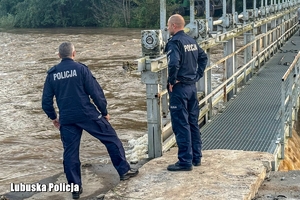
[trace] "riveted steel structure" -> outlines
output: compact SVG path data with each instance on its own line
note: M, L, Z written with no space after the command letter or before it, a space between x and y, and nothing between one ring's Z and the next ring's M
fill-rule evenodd
M216 113L215 108L227 102L238 93L240 87L246 84L248 80L252 77L254 73L259 73L264 64L272 57L297 30L296 9L300 4L300 0L274 0L268 5L267 1L261 0L259 9L257 6L257 1L253 0L253 8L246 8L246 0L243 1L243 13L236 13L235 0L232 0L232 13L226 13L226 0L223 0L223 16L219 19L214 19L210 17L209 8L209 0L206 0L206 19L195 19L194 10L194 1L190 0L190 20L185 28L185 32L199 42L199 44L208 54L209 61L203 77L197 84L199 96L200 115L199 120L202 124L209 122ZM148 132L148 153L150 158L155 158L160 156L176 142L172 130L168 107L168 94L166 89L167 77L167 60L162 50L169 36L166 29L166 0L160 0L160 15L161 21L159 30L148 30L142 31L142 38L143 58L138 59L138 69L141 73L142 82L146 84ZM212 49L217 47L223 48L223 57L216 62L212 63L210 58L212 54ZM223 75L222 82L217 85L213 84L213 77L214 73L220 65L223 70ZM243 46L237 49L237 39L243 38ZM237 62L237 56L243 54L243 64ZM284 146L284 142L280 141L278 145ZM149 31L154 31L156 34L149 34Z

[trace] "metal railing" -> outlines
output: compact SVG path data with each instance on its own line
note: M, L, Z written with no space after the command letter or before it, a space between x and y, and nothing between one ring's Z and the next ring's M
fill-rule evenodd
M223 30L219 27L225 27L226 15L216 23L212 23L209 29L209 23L210 18L200 23L201 27L198 26L194 27L190 24L197 24L198 22L191 21L186 27L186 31L193 36L195 36L195 29L199 36L198 38L199 44L208 54L209 61L203 77L197 84L199 100L200 112L199 122L206 123L213 115L214 108L218 103L227 101L233 97L237 92L239 87L247 82L254 73L259 73L260 68L273 56L284 43L287 40L294 34L297 29L296 25L297 21L295 15L297 7L295 5L300 5L300 0L287 1L276 4L271 3L270 7L276 7L276 9L267 9L264 7L259 8L259 15L254 13L252 17L248 15L244 6L243 18L240 16L229 22L229 25ZM141 81L146 84L148 140L148 154L149 158L159 157L165 151L175 144L175 139L171 126L168 105L168 94L166 89L167 83L167 60L165 54L154 58L146 56L138 60L138 69L141 73ZM224 69L223 82L213 89L212 81L212 74L217 65L221 65ZM210 63L211 49L221 45L225 53L223 57L213 64ZM240 35L244 35L244 46L236 50L235 42ZM244 62L238 69L236 59L239 54L244 54ZM165 2L161 1L161 7L165 8ZM166 20L165 15L161 13L161 19ZM206 31L207 35L203 35L203 26ZM161 27L165 27L165 23L161 22ZM152 35L160 32L155 31L151 33ZM162 42L158 45L161 49ZM165 34L162 38L165 38Z
M199 103L200 105L205 103L208 106L202 107L200 114L200 118L207 114L206 107L213 107L222 99L227 102L226 95L234 89L236 94L238 88L238 84L242 81L246 82L246 76L250 74L250 73L259 72L262 63L265 63L270 57L276 53L279 48L283 45L284 41L292 35L297 29L297 24L295 24L284 33L275 41L271 43L266 47L262 50L256 53L252 58L230 77L226 80L210 93L205 96ZM253 49L253 44L261 41L262 39L271 35L275 32L277 32L280 27L277 28L260 35L251 42L236 51L225 57L216 62L213 66L209 66L205 71L206 74L210 70L216 65L224 63L231 58L248 47L252 47ZM207 100L214 98L212 97L216 98L210 101L211 106L207 104ZM288 24L291 21L284 22ZM292 22L295 19L291 19Z
M297 115L299 107L298 103L300 102L298 100L300 93L300 51L299 51L288 69L282 78L281 89L281 103L280 114L281 120L280 133L280 137L277 142L280 146L279 151L279 159L284 159L284 154L285 146L287 139L292 137L292 131L294 124L297 119Z

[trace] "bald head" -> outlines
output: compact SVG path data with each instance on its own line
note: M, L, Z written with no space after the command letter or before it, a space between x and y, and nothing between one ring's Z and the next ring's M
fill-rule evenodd
M178 14L176 14L172 15L169 19L169 20L172 24L173 23L179 27L177 28L181 28L183 29L185 25L185 21L183 17L182 16Z
M179 31L184 29L185 23L185 22L184 18L180 15L179 14L175 14L171 16L168 21L168 30L170 34L170 35L174 35L175 34Z

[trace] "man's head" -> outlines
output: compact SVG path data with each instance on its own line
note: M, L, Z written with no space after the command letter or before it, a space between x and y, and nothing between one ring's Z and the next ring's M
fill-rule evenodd
M175 34L179 31L183 30L185 25L185 21L183 17L182 16L178 14L175 14L171 16L168 20L168 30L170 34L170 35L174 35Z
M72 58L72 60L75 56L75 48L73 44L69 42L66 42L62 43L59 47L59 57L62 58Z

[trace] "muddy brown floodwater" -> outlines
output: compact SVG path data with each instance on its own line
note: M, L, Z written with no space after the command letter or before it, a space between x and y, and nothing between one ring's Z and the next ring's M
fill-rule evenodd
M138 139L145 135L147 130L147 122L145 90L145 85L141 83L140 74L136 73L129 74L123 72L122 61L131 61L141 57L140 30L132 29L99 29L73 28L71 29L22 29L0 32L0 103L1 107L0 112L0 195L10 191L9 184L16 181L26 183L34 182L63 171L62 166L62 146L58 130L54 127L41 108L41 96L47 69L61 61L57 56L59 44L65 41L73 42L77 51L76 60L88 65L94 75L100 83L106 95L108 103L108 110L111 116L111 123L116 130L126 150L131 149L127 142L132 139ZM104 146L97 140L85 133L82 138L81 149L81 162L95 163L108 162L107 152Z
M116 130L125 147L126 155L129 160L135 160L146 157L147 140L146 86L141 81L140 73L136 72L128 73L124 72L122 65L123 61L132 61L141 57L141 29L113 29L69 28L67 29L19 29L0 32L0 126L0 195L10 191L10 183L32 183L59 173L63 172L62 159L62 146L59 133L41 109L41 98L43 86L47 70L60 61L58 57L58 46L65 41L71 41L75 46L77 52L76 60L87 65L97 79L104 90L108 103L108 111L111 116L110 122ZM82 164L106 163L110 161L104 145L85 132L82 138L80 156ZM224 73L223 66L219 64L213 71L213 88L222 82ZM210 60L213 64L223 56L223 48L216 47L212 52ZM243 62L243 57L238 55L238 63ZM241 40L237 45L241 46Z

